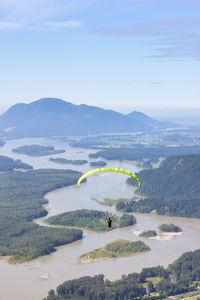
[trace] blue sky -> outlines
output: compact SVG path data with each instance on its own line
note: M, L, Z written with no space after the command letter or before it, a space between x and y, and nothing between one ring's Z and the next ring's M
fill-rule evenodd
M190 113L200 113L200 0L59 0L0 0L0 112L19 101L27 103L43 97L57 97L78 104L84 103L113 109L124 112L138 110L155 115Z

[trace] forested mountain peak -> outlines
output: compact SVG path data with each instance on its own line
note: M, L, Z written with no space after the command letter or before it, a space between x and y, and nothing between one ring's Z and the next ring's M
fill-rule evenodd
M157 121L147 116L142 113L138 113L134 115L125 115L118 112L84 104L78 105L55 98L42 98L29 104L19 103L9 108L5 113L0 116L0 131L3 136L7 131L10 135L16 137L30 137L51 136L82 135L108 133L132 132L141 131L148 131L157 128L165 128L173 125ZM142 114L142 118L137 116Z

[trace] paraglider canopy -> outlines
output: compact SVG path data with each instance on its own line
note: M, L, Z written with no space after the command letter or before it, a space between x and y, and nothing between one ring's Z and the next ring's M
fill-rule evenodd
M77 183L78 188L82 180L86 178L88 176L101 172L116 172L125 174L130 176L134 178L138 181L140 187L141 185L141 183L139 178L133 173L127 170L119 168L115 168L105 167L104 168L100 168L94 169L88 172L87 172L80 177Z

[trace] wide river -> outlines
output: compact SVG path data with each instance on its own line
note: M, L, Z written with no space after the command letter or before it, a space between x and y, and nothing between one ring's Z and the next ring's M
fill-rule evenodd
M75 242L69 245L58 247L56 252L52 254L21 265L10 265L5 258L0 258L0 288L2 300L40 300L47 295L49 289L54 288L64 281L86 275L93 275L103 273L107 279L119 279L121 275L139 271L144 267L161 265L166 266L171 263L183 253L192 250L198 249L200 245L200 219L195 219L177 218L147 214L134 214L137 219L137 224L128 228L118 229L105 233L97 233L85 230L83 240ZM107 210L115 213L114 208L106 207L97 203L94 199L103 200L104 197L109 197L115 199L122 197L129 198L133 196L135 188L126 184L127 176L120 174L107 174L104 176L92 176L88 178L87 183L81 184L80 188L73 186L67 187L50 192L45 197L49 202L46 208L49 212L48 216L55 215L67 211L86 208L90 209ZM179 225L183 230L182 235L176 236L169 240L162 241L158 240L142 239L152 248L149 252L115 260L86 264L82 264L78 261L78 257L82 254L103 246L108 243L120 238L134 241L140 239L133 231L152 229L158 230L158 226L163 223L173 223ZM0 148L0 154L9 156L30 164L36 169L40 168L75 169L83 172L91 169L88 164L83 166L61 165L55 163L49 162L49 156L37 157L32 157L12 152L12 148L27 144L53 145L57 149L66 149L65 153L52 156L73 159L88 159L88 154L95 151L70 147L67 141L52 140L44 139L20 139L8 141L4 147ZM109 161L107 166L114 166L128 169L135 172L138 168L116 161ZM42 226L42 220L39 219L35 221Z

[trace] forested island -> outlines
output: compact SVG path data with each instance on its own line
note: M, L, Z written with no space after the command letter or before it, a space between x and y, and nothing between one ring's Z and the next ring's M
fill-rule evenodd
M69 243L82 238L82 231L77 229L57 228L51 228L43 226L40 226L32 222L33 219L47 215L47 212L42 205L49 202L43 198L46 193L55 189L70 185L75 184L82 173L76 171L68 170L40 169L42 170L33 170L25 172L15 171L0 174L0 255L5 256L10 256L10 262L23 262L45 255L49 254L55 250L55 247Z
M80 261L84 263L92 262L115 258L129 256L133 255L137 253L141 253L150 250L150 246L149 248L145 243L141 241L135 241L133 242L125 240L119 239L115 241L107 244L102 248L96 249L88 253L84 254L80 256Z
M94 161L96 162L91 162L90 165L92 167L104 167L108 164L104 161Z
M61 164L67 164L78 165L82 165L88 163L88 161L86 160L70 160L63 158L49 158L49 161Z
M182 255L172 264L165 269L161 266L142 269L141 273L133 273L126 275L122 275L120 280L111 281L107 279L105 281L103 273L92 277L90 276L85 276L77 279L69 280L58 286L56 290L51 289L48 295L49 296L42 300L54 300L77 299L94 299L103 300L130 299L134 300L143 299L163 299L170 296L198 290L200 278L199 274L200 264L200 250L188 252Z
M34 145L23 145L25 146L21 146L14 149L12 149L12 151L17 153L26 154L30 156L41 156L52 155L56 154L63 153L66 151L64 150L54 150L56 149L52 146L48 146Z
M82 210L71 211L54 216L50 217L49 218L45 220L45 222L51 225L73 226L75 227L88 229L96 231L106 231L117 228L129 226L133 225L137 222L134 216L126 214L123 214L121 217L101 211L95 210L82 209ZM107 221L106 221L109 216L112 220L112 227L108 229Z
M15 169L23 169L28 170L33 169L33 167L27 164L22 162L20 159L16 160L15 160L11 158L6 156L0 155L0 171L13 171Z
M153 237L157 236L157 234L155 230L149 230L145 231L146 230L142 231L139 235L141 237L146 237L144 238Z
M178 232L182 232L182 230L179 226L172 224L162 224L159 226L159 230L163 232L174 232L174 233Z
M124 212L142 212L146 213L155 212L158 214L163 215L200 218L200 190L199 186L200 180L200 155L180 155L169 157L163 161L159 168L148 170L143 170L137 174L141 181L141 187L135 192L147 197L138 201L128 201L130 202L121 201L117 203L116 208L117 209ZM135 180L129 178L128 183L135 186Z

